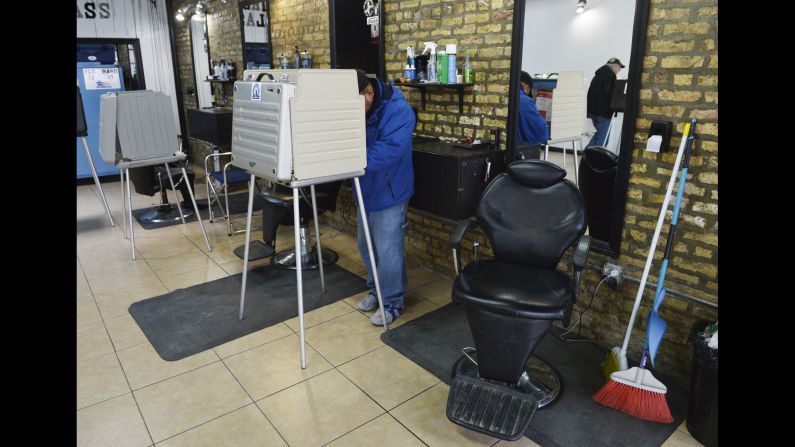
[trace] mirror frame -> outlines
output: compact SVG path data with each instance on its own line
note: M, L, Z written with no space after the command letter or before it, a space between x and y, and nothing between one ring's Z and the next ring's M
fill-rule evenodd
M197 71L196 60L195 62L194 54L195 49L193 43L193 22L192 19L188 26L190 47L191 49L191 62L193 69L194 79L195 81ZM204 74L204 79L208 75L212 74L212 64L210 64L211 57L210 56L211 52L210 48L208 27L206 19L202 22L204 23L204 31L206 40L208 63L210 66L210 72ZM193 93L198 110L202 108L199 99L199 90L200 86L196 84ZM211 87L211 94L212 92L212 85Z
M639 94L647 39L646 35L650 9L650 0L636 0L632 37L627 96L622 128L616 181L613 193L614 207L610 222L611 229L608 241L592 239L591 249L614 258L620 255L626 205L626 201L637 116L640 101ZM519 101L512 100L518 97L523 47L523 31L527 0L515 0L512 36L511 65L510 72L508 117L507 126L506 155L510 161L516 159L516 133ZM521 7L516 6L521 2Z
M379 30L378 67L378 78L386 82L385 59L385 46L384 23L385 19L383 6L384 0L379 0L378 4L379 16ZM338 68L336 58L337 54L336 41L335 10L335 0L328 0L329 20L330 52L330 68Z
M269 45L271 53L271 58L270 62L271 68L276 68L276 64L274 62L274 49L272 40L270 12L271 10L270 0L240 0L238 7L238 15L240 23L241 54L242 66L237 70L238 74L238 79L242 79L243 71L246 70L246 61L245 57L247 45L256 45L257 43L245 42L245 27L243 17L243 7L259 3L266 3L266 13L268 21L267 30L267 45Z

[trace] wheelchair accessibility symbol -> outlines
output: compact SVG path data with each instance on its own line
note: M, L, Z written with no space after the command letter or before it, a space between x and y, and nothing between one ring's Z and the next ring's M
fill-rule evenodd
M260 83L253 83L252 86L251 92L251 96L250 100L255 101L261 101L261 87Z

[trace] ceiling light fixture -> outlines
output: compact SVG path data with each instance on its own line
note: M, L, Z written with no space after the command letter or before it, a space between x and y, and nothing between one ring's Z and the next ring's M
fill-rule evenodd
M184 13L182 9L178 9L177 13L175 18L179 21L184 21L185 18Z
M578 0L576 8L576 13L580 14L581 13L584 11L586 6L587 2L586 0Z

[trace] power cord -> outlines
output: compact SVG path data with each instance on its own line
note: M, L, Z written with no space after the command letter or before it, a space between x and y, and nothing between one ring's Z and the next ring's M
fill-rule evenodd
M576 339L564 338L564 336L572 332L575 327L579 327L577 336L581 336L581 323L583 315L588 311L594 299L599 288L604 282L613 277L607 276L599 282L595 288L591 298L585 308L580 314L577 322L569 327L566 331L558 336L559 340L566 342L586 342L591 343L601 348L605 351L609 351L609 349L594 341L586 339Z

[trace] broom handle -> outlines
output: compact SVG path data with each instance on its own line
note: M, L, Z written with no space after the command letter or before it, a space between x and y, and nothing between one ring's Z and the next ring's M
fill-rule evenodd
M673 244L679 216L681 202L685 186L689 163L695 132L696 119L691 119L689 136L687 135L683 166L680 176L674 207L662 263L661 267L656 290L654 296L653 308L659 307L662 295L661 293L665 279L669 261L669 257Z
M654 254L672 193L673 188L687 141L686 135L689 135L690 129L690 123L686 123L683 133L683 136L673 168L671 177L668 184L664 200L647 257L644 269L634 303L633 308L620 353L620 357L626 357L627 350L631 333L640 304L648 276L652 263Z

